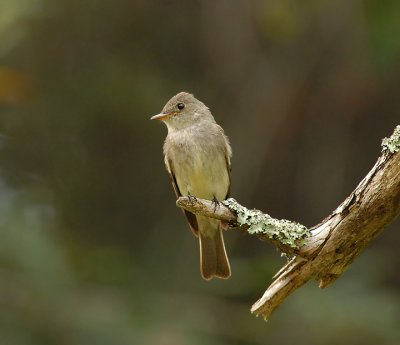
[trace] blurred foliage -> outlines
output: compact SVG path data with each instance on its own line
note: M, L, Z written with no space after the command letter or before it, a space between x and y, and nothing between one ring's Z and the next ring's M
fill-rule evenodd
M376 58L376 61L384 72L391 74L393 71L388 67L398 63L398 58L400 54L400 43L397 38L400 31L400 24L398 16L400 12L400 2L393 0L385 0L377 2L371 1L366 1L365 12L366 10L366 19L368 23L368 33L370 37L372 51Z
M192 91L211 108L218 122L225 128L233 147L233 197L246 206L262 209L275 217L295 220L311 227L333 210L366 174L378 156L381 138L390 135L399 122L400 50L400 9L397 0L348 2L344 1L187 1L2 0L0 7L0 336L1 344L240 344L393 344L400 343L400 305L397 245L399 222L392 225L355 263L335 285L322 292L313 283L297 292L265 323L249 314L250 304L257 299L283 261L272 247L234 232L225 235L234 276L227 281L202 282L198 268L198 247L174 201L173 193L163 163L161 148L166 129L148 121L175 92Z

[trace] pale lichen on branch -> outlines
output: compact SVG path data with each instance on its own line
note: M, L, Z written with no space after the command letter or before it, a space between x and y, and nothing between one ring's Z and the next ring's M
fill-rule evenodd
M250 210L239 204L233 197L221 202L237 215L237 221L240 226L247 225L248 229L247 230L249 234L262 234L267 236L271 239L277 240L283 244L291 247L297 249L303 245L306 238L310 236L310 230L306 227L298 223L282 219L283 220L276 219L256 209Z
M382 141L382 149L383 151L388 150L392 153L398 152L400 149L400 125L397 125L395 129L393 134L388 138L384 138Z

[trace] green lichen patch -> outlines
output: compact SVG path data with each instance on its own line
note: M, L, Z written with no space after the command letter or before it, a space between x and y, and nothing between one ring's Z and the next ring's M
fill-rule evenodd
M391 137L387 138L384 138L382 141L382 149L383 151L388 150L392 153L398 152L400 149L400 125L399 125L395 128L394 132Z
M304 226L298 223L285 220L280 220L273 218L267 214L265 214L258 210L250 210L239 204L234 198L229 198L222 203L237 215L237 220L240 225L248 225L249 227L247 231L251 234L262 234L266 235L270 238L296 249L304 244L304 239L310 236L310 230Z

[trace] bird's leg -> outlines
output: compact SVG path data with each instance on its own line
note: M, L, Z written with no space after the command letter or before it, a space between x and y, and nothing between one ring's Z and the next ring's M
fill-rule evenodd
M191 192L188 192L187 195L187 197L192 206L195 206L193 205L197 202L197 198L193 195L189 193Z
M212 200L212 201L214 208L214 214L216 211L216 209L220 207L220 203L219 202L215 196L215 194Z

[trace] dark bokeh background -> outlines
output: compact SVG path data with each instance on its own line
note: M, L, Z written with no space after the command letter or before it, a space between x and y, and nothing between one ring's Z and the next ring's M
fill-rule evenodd
M149 117L159 112L170 97L181 90L190 91L207 104L232 141L233 153L233 196L246 206L259 208L276 217L291 219L312 227L326 216L346 197L369 170L380 153L380 139L391 134L400 117L400 2L396 0L372 1L307 1L285 0L264 1L34 0L1 0L0 13L0 343L9 345L130 344L241 344L400 344L399 221L388 228L333 286L321 292L315 282L299 290L266 322L249 314L249 307L262 293L284 261L273 247L233 231L225 235L233 272L230 280L203 282L198 269L198 247L174 201L174 196L163 164L162 145L167 130L162 124L149 122Z

